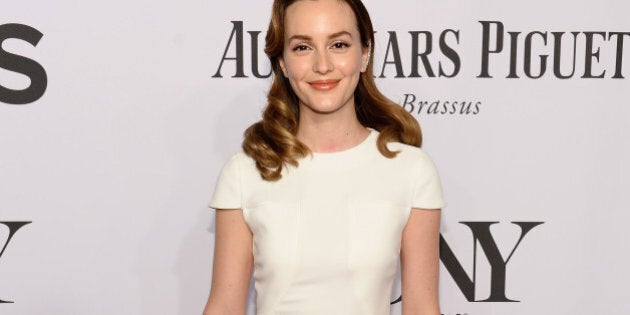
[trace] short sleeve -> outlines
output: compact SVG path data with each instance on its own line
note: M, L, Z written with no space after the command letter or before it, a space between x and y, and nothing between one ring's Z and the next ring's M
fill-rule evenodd
M440 178L435 165L429 156L422 151L421 154L417 162L414 174L414 178L415 180L412 195L412 208L423 209L442 209L445 205L443 197Z
M212 198L208 206L215 209L242 209L241 173L238 154L234 154L223 167L218 178Z

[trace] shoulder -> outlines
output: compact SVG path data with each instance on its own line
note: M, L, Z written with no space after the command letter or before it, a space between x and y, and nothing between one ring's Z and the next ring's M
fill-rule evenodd
M422 149L418 147L398 142L389 142L387 145L388 149L398 153L396 157L392 160L398 160L399 163L403 163L408 166L414 167L427 168L435 168L434 163L431 157Z
M228 158L223 167L224 170L231 170L232 172L236 172L241 176L247 176L253 172L257 172L256 169L256 165L255 160L246 155L243 151L239 151L234 153Z
M249 158L243 151L238 151L234 153L227 159L226 165L238 165L238 166Z
M393 160L398 160L406 169L405 175L410 180L411 186L411 207L418 209L440 209L445 207L445 204L442 193L440 176L437 168L431 157L423 149L413 146L394 142L387 145L389 149L399 152Z
M238 209L243 207L253 182L260 181L260 177L255 166L255 161L242 152L238 152L231 155L224 164L221 170L215 186L215 192L209 206L216 209Z

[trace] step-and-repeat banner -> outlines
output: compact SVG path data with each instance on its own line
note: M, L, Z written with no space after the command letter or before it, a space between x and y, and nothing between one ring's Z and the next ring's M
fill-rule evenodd
M262 49L272 1L112 1L31 0L3 2L0 11L0 314L200 314L210 287L214 231L212 210L206 208L221 166L239 148L243 130L260 117L271 71ZM447 315L629 314L630 248L627 227L629 221L630 101L630 3L623 0L587 1L366 1L376 28L375 76L382 90L420 121L425 137L424 149L434 158L440 172L448 205L443 211L440 286L442 312ZM400 296L400 281L395 282L391 301ZM400 314L400 303L392 303L392 314ZM249 314L254 314L252 291Z

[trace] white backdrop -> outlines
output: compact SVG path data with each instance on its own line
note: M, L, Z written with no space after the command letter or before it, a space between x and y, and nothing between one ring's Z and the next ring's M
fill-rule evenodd
M113 0L104 2L23 0L1 4L0 35L4 39L0 56L0 154L0 248L8 243L0 258L0 301L0 314L200 314L210 286L213 239L213 211L206 208L220 167L240 145L242 131L259 117L269 80L253 76L251 32L259 31L260 74L269 71L262 49L271 1L132 1ZM630 219L628 190L629 124L630 36L610 32L630 32L627 0L583 1L405 1L390 2L366 0L377 31L375 70L382 90L418 117L425 135L424 149L433 157L441 173L448 205L443 212L442 236L456 259L443 261L441 269L441 307L446 315L623 314L630 312L627 296L630 257L626 227ZM426 32L431 32L432 53L426 56L436 76L441 62L444 73L452 77L429 77L421 58L417 58L418 77L412 77L414 34L418 40L416 53L426 52ZM489 25L488 51L497 48L497 22L503 23L503 51L488 54L488 78L479 77L482 73L484 23ZM224 60L220 78L215 77L227 48L227 57L236 57L238 34L230 35L243 22L243 78L235 78L237 60ZM571 74L575 34L575 75L565 80L554 75L554 32L566 32L561 39L560 71ZM526 76L526 37L531 34L531 77L540 73L541 55L547 55L545 74L536 79ZM34 47L12 23L25 25L43 34ZM453 101L478 104L473 114L450 113ZM521 238L521 227L510 222L540 222ZM36 91L19 92L45 80L45 92L38 98ZM516 48L513 62L518 78L510 78L512 38ZM25 104L11 104L17 96L36 98ZM464 273L454 277L448 270L460 265ZM35 63L45 70L45 78L32 70ZM392 314L400 314L399 304L394 304ZM604 78L583 78L587 72ZM444 45L440 48L440 35L445 32ZM20 227L11 222L32 222ZM448 100L446 114L439 113ZM392 301L400 293L396 286Z

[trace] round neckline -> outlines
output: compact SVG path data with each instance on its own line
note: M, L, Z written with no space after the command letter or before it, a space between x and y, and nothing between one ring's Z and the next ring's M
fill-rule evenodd
M379 133L378 131L371 128L367 128L370 132L367 137L358 144L345 150L330 152L320 152L322 153L313 152L309 155L299 160L299 164L298 168L308 171L335 171L354 168L368 162L370 156L372 156L371 151L378 151L376 144Z
M311 152L313 156L314 157L337 156L347 154L351 154L353 150L354 151L359 150L363 147L366 146L369 141L370 138L377 134L376 130L372 129L373 128L366 127L366 128L369 132L368 134L362 141L355 145L349 148L342 150L338 151L324 152L317 152L311 151Z

